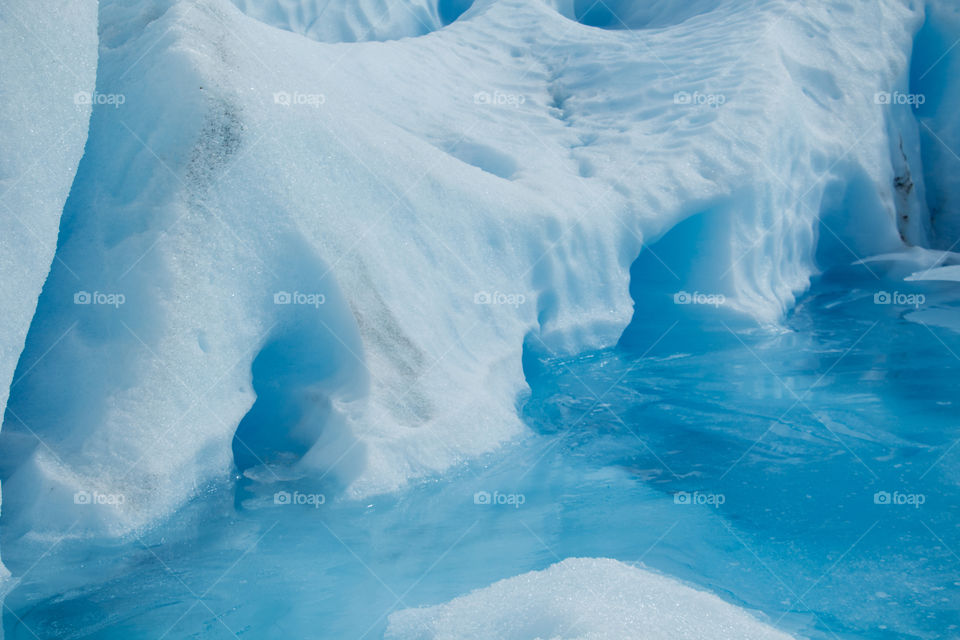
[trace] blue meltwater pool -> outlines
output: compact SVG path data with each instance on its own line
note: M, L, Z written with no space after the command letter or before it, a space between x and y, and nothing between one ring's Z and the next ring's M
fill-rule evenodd
M239 477L232 486L212 487L165 525L124 543L74 544L12 546L6 558L19 574L32 567L8 597L3 626L8 638L271 638L382 638L392 611L442 603L505 578L546 567L568 557L608 557L647 568L704 589L799 638L960 638L960 426L956 394L960 363L956 283L927 283L896 292L852 269L822 276L780 328L746 326L716 308L672 319L636 320L616 348L569 357L553 357L531 337L523 362L532 393L519 406L531 434L483 460L394 495L357 502L292 485L267 492Z

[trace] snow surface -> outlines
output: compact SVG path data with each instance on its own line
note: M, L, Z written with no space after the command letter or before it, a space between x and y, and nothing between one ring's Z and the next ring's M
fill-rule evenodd
M686 586L672 579L610 559L569 558L546 569L510 578L438 606L400 611L391 615L385 638L392 640L437 640L499 638L504 640L565 639L595 640L641 638L645 640L687 640L716 639L787 640L789 636L756 620L745 611L727 603L715 596Z
M908 281L937 280L940 281L960 281L960 265L948 265L950 266L937 267L913 274L904 279Z
M0 413L13 422L22 419L14 412L6 413L8 398L20 380L14 374L56 247L60 217L84 148L95 87L97 58L97 3L73 0L5 0L0 6L0 57L4 69L0 76L0 310ZM30 424L20 423L20 430L29 434ZM0 563L0 573L7 574Z
M97 57L96 3L67 0L9 0L0 5L0 53L5 71L0 76L0 274L0 396L0 413L6 406L14 371L54 253L60 216L84 148L91 109L89 98L94 92Z
M357 496L388 491L489 451L525 432L515 407L527 389L520 361L525 338L567 353L615 343L634 314L629 268L639 256L674 265L670 282L632 282L638 314L675 314L672 294L679 290L724 294L729 312L775 324L822 267L931 242L918 126L910 105L882 104L876 93L909 90L910 55L923 13L906 1L796 3L774 0L650 4L650 11L624 12L636 32L567 1L479 0L454 21L449 3L394 5L362 34L366 4L334 3L331 24L309 19L310 3L242 2L245 13L228 0L100 2L99 93L125 96L122 105L98 105L91 118L89 143L63 214L59 247L20 361L2 443L13 463L5 472L3 493L8 535L123 533L154 523L238 467L259 482L308 475ZM122 505L75 505L77 491L124 495ZM400 8L429 8L428 29L411 24ZM78 291L96 294L95 304L73 304Z

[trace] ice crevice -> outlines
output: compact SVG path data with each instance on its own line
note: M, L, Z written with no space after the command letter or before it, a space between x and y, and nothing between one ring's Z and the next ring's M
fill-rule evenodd
M960 37L960 7L948 2L926 2L924 6L924 20L914 39L909 74L900 93L890 95L891 99L902 102L901 110L912 110L918 123L919 161L912 161L913 167L923 167L922 171L913 171L914 179L922 190L929 213L932 246L938 249L954 249L960 238L960 182L958 169L960 165L960 130L954 109L960 94L960 84L957 80L960 69L960 53L954 45Z
M324 478L348 498L386 492L490 451L526 432L514 405L526 388L522 362L525 339L559 354L614 344L635 316L668 317L697 311L673 301L679 291L723 294L731 315L776 324L819 269L924 242L933 182L918 160L932 148L910 112L876 102L875 93L920 82L908 70L922 12L899 0L847 5L760 1L744 12L736 2L652 3L651 14L634 14L639 35L555 2L508 0L423 5L442 28L407 31L409 8L394 3L375 42L354 41L367 25L353 11L381 11L377 3L331 3L336 20L310 16L311 2L101 2L97 91L126 96L123 106L96 105L87 146L63 214L56 256L27 336L9 406L0 441L15 462L2 471L5 535L123 535L161 521L209 483L226 483L236 470L256 484L297 477ZM72 496L79 490L125 494L122 507L76 509ZM124 295L123 304L74 305L77 290ZM950 214L934 214L933 235L944 241ZM899 197L907 169L915 187Z
M251 17L273 26L322 42L384 41L424 35L452 23L471 7L473 0L361 0L353 2L331 2L327 0L232 0L237 7Z

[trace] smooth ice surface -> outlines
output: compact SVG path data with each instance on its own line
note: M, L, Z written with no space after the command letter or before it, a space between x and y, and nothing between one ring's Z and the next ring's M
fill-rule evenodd
M64 215L58 252L28 337L10 405L45 445L41 447L16 419L5 422L4 520L8 536L122 534L156 523L212 484L227 482L234 464L259 483L301 477L322 478L328 490L356 497L391 491L494 449L526 431L515 408L527 388L521 365L522 344L530 335L567 354L614 343L631 318L630 269L642 248L674 265L675 282L644 281L649 296L682 290L723 294L731 311L769 324L780 320L819 268L929 242L930 220L923 195L918 126L909 105L879 103L876 92L908 89L910 53L924 15L908 3L701 2L691 5L656 4L650 28L637 33L536 0L480 1L445 27L402 40L326 44L276 27L278 13L258 21L256 8L291 4L248 3L246 15L228 0L104 2L100 4L99 92L126 96L123 106L97 105L91 121L91 137ZM78 491L125 495L121 506L76 505ZM77 289L103 294L103 304L74 305ZM909 173L918 187L898 189Z
M0 78L0 275L0 414L4 411L14 377L14 371L36 308L38 298L53 259L61 213L85 145L94 92L97 57L97 4L92 0L5 0L0 7L0 59L4 68Z
M609 559L571 558L546 569L504 580L440 606L402 611L391 615L385 638L396 640L426 640L500 638L507 640L526 640L534 638L598 640L641 638L648 640L701 640L705 638L725 639L788 640L790 636L762 624L742 610L723 601L714 595L695 590L672 579Z

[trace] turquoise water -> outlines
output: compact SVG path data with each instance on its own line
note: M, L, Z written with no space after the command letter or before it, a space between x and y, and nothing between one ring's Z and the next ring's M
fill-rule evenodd
M139 539L109 544L66 540L44 555L50 544L9 543L3 552L14 573L26 575L7 598L3 622L7 638L381 638L391 610L444 602L467 591L574 556L604 556L644 565L711 591L786 630L811 638L960 638L960 453L956 385L960 368L960 338L948 325L957 317L958 283L929 284L899 291L925 292L924 307L874 304L878 282L853 269L821 277L779 330L748 325L713 307L666 319L640 314L617 348L559 359L546 352L531 337L524 359L531 392L520 408L532 434L487 458L394 495L356 503L327 495L324 504L274 504L273 492L240 480L230 486L213 487L172 520ZM301 484L282 487L302 495L330 490ZM937 325L915 322L936 317Z

